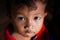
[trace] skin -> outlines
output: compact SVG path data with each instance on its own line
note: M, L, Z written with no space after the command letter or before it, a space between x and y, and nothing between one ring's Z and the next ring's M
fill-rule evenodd
M37 9L35 10L28 10L30 9L26 6L24 6L20 8L16 11L16 13L15 17L12 11L12 16L11 14L12 18L11 20L14 26L14 30L15 28L14 33L12 33L12 36L15 37L16 40L30 40L31 38L32 37L38 33L41 29L44 21L44 17L48 14L45 12L45 4L37 2L36 1Z

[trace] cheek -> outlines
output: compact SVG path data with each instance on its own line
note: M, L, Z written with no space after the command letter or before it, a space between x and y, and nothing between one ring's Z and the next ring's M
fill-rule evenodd
M24 24L21 22L16 22L16 26L18 27L22 27Z
M33 21L33 27L35 32L38 33L42 27L43 23L43 22L42 18L41 20L35 21Z
M40 27L43 23L43 22L42 18L41 20L33 21L33 25L36 27Z
M14 23L17 30L20 31L24 31L24 27L25 23L23 22L15 21Z

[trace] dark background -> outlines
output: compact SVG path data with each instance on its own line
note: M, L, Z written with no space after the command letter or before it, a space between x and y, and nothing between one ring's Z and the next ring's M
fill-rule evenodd
M6 12L6 8L5 4L6 6L5 0L0 0L0 40L4 39L3 38L3 33L4 27L6 23L6 22L8 19L6 15L7 11Z
M54 29L53 30L53 31L51 30L53 32L54 31L53 36L54 35L56 39L54 40L58 40L60 35L60 30L59 32L60 28L60 3L59 5L60 1L58 0L55 1L55 0L54 1L55 5L54 3L54 10L52 23L52 25L50 21L50 23L53 27L49 29ZM7 13L6 6L6 1L4 0L0 0L0 40L4 39L3 38L3 32L7 22L8 22L8 18L6 14Z

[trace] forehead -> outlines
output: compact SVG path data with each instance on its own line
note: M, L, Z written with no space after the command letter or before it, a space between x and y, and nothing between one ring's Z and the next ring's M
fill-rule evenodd
M40 14L38 13L43 14L45 10L45 4L44 4L37 2L36 3L36 7L38 8L34 9L30 7L28 7L25 5L21 7L17 10L16 14L21 14L25 15L36 14Z

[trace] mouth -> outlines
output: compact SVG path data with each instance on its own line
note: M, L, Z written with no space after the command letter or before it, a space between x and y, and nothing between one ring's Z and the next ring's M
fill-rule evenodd
M25 30L25 33L36 33L30 30Z
M35 32L34 32L30 30L25 30L25 34L27 37L31 37L35 35Z

